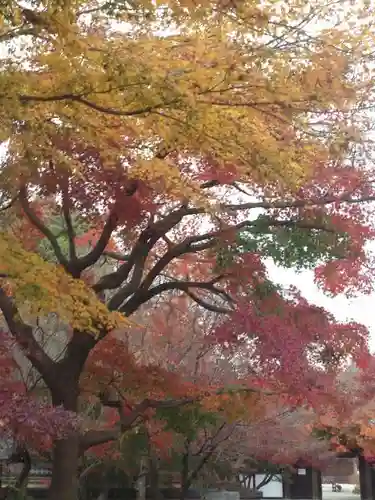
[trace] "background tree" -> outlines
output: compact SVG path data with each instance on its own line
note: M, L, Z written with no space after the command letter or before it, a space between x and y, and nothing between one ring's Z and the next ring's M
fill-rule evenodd
M337 399L330 402L319 414L312 428L313 434L319 439L328 443L331 449L341 454L349 452L357 455L361 454L371 462L373 459L375 450L374 445L374 410L375 406L373 382L374 359L372 355L366 356L356 364L352 364L337 378L337 384L340 390L336 395Z
M153 498L157 498L161 488L165 486L165 474L169 471L171 480L181 485L181 496L185 497L190 486L212 486L218 481L234 481L247 484L256 472L266 471L266 476L258 487L266 484L277 474L290 474L290 469L299 460L322 467L336 459L329 442L321 440L311 432L318 416L322 415L315 413L327 405L328 395L323 391L314 391L309 402L314 404L316 411L299 408L290 404L290 398L275 397L276 393L267 393L264 398L236 389L236 383L243 383L242 361L256 375L257 362L253 364L244 355L244 349L222 349L214 339L215 324L218 320L217 315L208 311L203 314L199 307L185 298L176 296L170 301L158 299L157 306L144 307L139 315L144 325L128 331L127 346L142 365L157 366L160 374L173 372L186 381L197 383L207 389L214 387L227 387L224 394L217 393L205 398L202 402L174 408L162 407L148 417L146 426L141 433L137 427L123 442L123 446L113 445L100 447L102 455L117 456L117 462L133 479L139 474L141 461L147 458L149 484ZM95 379L104 384L108 382L127 397L126 405L131 397L129 373L118 369L113 361L120 350L114 342L112 351L107 349L105 358L99 356L89 370L96 371L96 363L100 363L100 371ZM348 396L345 392L329 394L329 401L337 403ZM153 382L153 391L162 388ZM122 377L126 380L123 386Z

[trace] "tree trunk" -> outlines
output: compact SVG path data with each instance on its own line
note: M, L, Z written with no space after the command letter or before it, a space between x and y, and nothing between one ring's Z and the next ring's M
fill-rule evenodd
M79 476L78 472L80 452L80 436L78 432L64 439L55 440L53 444L52 467L52 478L51 485L49 489L49 500L77 500L79 495ZM55 406L62 405L67 411L77 412L79 391L78 387L79 373L75 374L73 369L70 374L70 380L66 372L60 373L61 378L65 383L63 387L61 385L56 391L51 390L52 396L52 401Z
M79 382L80 376L87 358L91 350L97 342L92 334L75 331L67 347L65 357L55 369L55 380L50 385L50 389L52 397L52 402L54 406L63 406L64 410L78 412ZM79 493L79 483L78 472L80 456L80 436L78 432L64 439L56 440L53 447L52 479L49 491L49 500L77 500Z
M189 475L189 444L187 441L185 444L185 453L183 453L182 458L181 476L180 483L181 483L180 500L185 500L185 498L190 486Z
M56 441L55 440L53 451L52 480L49 492L49 500L77 500L78 496L78 481L77 474L79 462L79 435Z
M150 496L152 500L162 500L163 496L160 491L159 486L159 472L157 458L151 449L149 459L149 466L148 470L149 474L149 486Z
M20 447L18 451L18 456L22 463L22 469L18 478L15 485L14 499L20 498L24 498L26 495L29 476L31 469L32 464L31 463L31 458L29 453L27 449ZM9 497L12 498L12 495Z
M141 459L139 471L139 476L136 482L136 486L137 494L136 500L146 500L146 476L147 466L146 459L147 458L143 457Z

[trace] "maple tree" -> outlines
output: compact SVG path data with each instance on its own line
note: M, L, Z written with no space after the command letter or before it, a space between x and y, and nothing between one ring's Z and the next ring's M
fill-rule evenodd
M158 369L158 380L154 380L149 370L150 383L129 377L129 370L120 367L130 364L127 355L121 360L119 354L125 350L109 338L93 352L87 367L85 386L89 388L93 379L99 386L97 391L111 384L126 396L126 405L137 399L134 390L153 390L152 397L172 396L171 390L181 391L181 386L171 385L170 373L179 374L179 380L198 382L202 392L226 386L225 394L214 393L214 397L205 397L198 403L174 407L158 407L155 413L149 413L143 430L138 426L121 441L121 446L110 444L93 448L92 452L110 463L114 460L132 479L139 474L142 460L146 457L152 498L157 498L165 472L169 471L181 485L180 498L185 498L187 490L196 483L210 484L218 474L236 478L262 466L273 472L266 475L265 484L277 473L300 460L321 467L336 458L328 442L318 439L312 432L317 412L299 410L290 404L293 398L280 397L268 392L265 397L254 394L241 393L244 381L241 363L251 370L253 383L257 380L255 371L257 364L243 357L243 350L222 349L212 335L220 321L216 314L205 312L185 298L176 296L170 300L158 300L158 307L143 308L139 315L143 322L143 328L129 329L126 335L126 344L141 365ZM327 405L327 393L314 393L315 408L320 409L318 402ZM113 422L109 422L109 432L113 432ZM186 384L181 394L189 393ZM313 381L319 382L319 371ZM167 384L163 376L169 372ZM192 393L190 388L190 395L199 393L197 389ZM288 383L293 381L291 372ZM309 373L310 381L313 373L312 369ZM268 376L267 381L269 385L272 379ZM334 398L330 392L329 401Z
M1 343L0 352L0 398L1 402L0 421L1 459L7 463L22 462L23 466L14 486L19 493L26 484L31 467L31 458L28 449L36 450L42 455L49 452L53 439L62 439L78 430L80 422L75 413L67 411L60 406L54 407L38 394L36 390L37 383L30 383L30 375L23 364L22 359L17 353L17 347L7 332L1 329L0 334Z
M164 410L147 422L147 430L139 426L122 440L120 448L106 448L106 454L100 454L104 464L123 470L127 476L130 485L141 475L141 462L145 467L151 498L159 498L161 490L167 485L177 485L176 494L183 498L191 487L214 487L226 485L239 486L247 483L254 474L265 472L265 478L257 485L258 489L265 485L276 475L286 476L287 480L292 480L295 464L302 462L322 469L336 460L336 453L327 440L323 440L311 432L311 424L316 419L314 413L287 408L280 412L276 412L274 407L265 418L249 422L249 418L227 424L225 411L208 411L198 405Z
M322 5L320 1L275 3L209 1L193 2L140 3L69 1L44 0L25 7L6 1L1 13L0 138L5 142L0 172L4 219L0 240L1 270L0 308L11 334L51 392L52 404L77 413L80 407L80 378L90 353L105 348L109 333L132 328L127 318L164 294L188 296L190 300L211 311L230 315L230 321L220 320L212 334L220 348L235 346L243 361L235 390L265 387L315 404L333 388L331 373L349 353L356 356L366 349L366 330L358 324L341 324L323 310L312 306L294 291L284 291L269 281L263 259L270 257L286 267L314 266L318 283L332 293L371 290L373 266L365 245L375 235L369 204L374 198L369 115L373 97L371 8L345 2ZM115 439L151 408L182 403L203 397L199 386L169 369L141 365L123 340L116 339L118 351L123 353L121 369L129 378L128 397L132 402L117 428L90 428L54 442L51 500L73 500L79 456L91 446ZM33 334L38 319L59 318L47 326L58 337L64 324L63 352L58 358L43 348ZM216 404L218 387L210 385L206 404ZM254 360L251 373L245 371L247 356ZM330 27L312 31L311 24Z
M312 427L313 434L320 439L329 443L331 449L340 454L352 454L357 457L361 455L372 463L375 451L374 442L374 390L373 386L374 360L373 355L365 355L358 364L353 364L340 374L337 381L338 389L336 396L325 409L318 414L316 421Z
M229 424L225 423L226 417L221 413L212 414L206 421L196 419L193 431L182 417L174 430L184 438L182 443L177 440L175 451L181 479L182 488L185 492L192 484L197 483L213 486L219 481L245 483L255 473L267 472L266 476L257 487L262 487L270 481L274 475L289 471L293 473L293 468L299 461L322 469L336 459L335 450L330 449L330 443L321 440L311 432L309 423L314 422L316 415L310 411L285 407L276 411L272 404L263 418L252 419L248 417L237 420Z

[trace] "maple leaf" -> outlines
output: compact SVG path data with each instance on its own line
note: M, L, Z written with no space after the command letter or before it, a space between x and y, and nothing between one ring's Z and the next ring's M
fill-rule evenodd
M61 406L56 407L46 402L40 401L36 395L29 391L20 373L20 368L15 355L15 345L7 332L0 331L1 344L0 353L0 399L1 403L0 418L0 434L3 439L9 439L16 444L26 444L29 448L33 447L39 451L49 451L53 439L61 439L70 435L78 430L80 422L75 413L64 410Z
M253 393L272 391L292 404L308 404L317 410L333 395L336 374L349 354L359 360L367 355L366 330L355 323L341 324L325 311L306 302L295 290L285 291L270 281L263 261L268 258L291 268L313 267L319 284L331 293L372 291L374 270L367 243L374 239L374 219L369 205L375 198L367 113L374 101L374 81L370 64L374 45L369 7L345 2L338 13L333 3L322 11L319 0L306 6L294 0L284 10L275 5L217 0L130 4L110 1L99 6L82 0L61 6L58 2L34 3L26 8L6 1L0 18L0 136L6 150L1 159L1 191L5 204L0 214L0 307L9 330L25 358L38 371L56 406L78 413L81 400L99 398L101 389L117 382L117 397L131 406L127 414L119 403L119 420L102 429L91 425L79 435L54 441L54 468L50 497L54 500L73 499L79 454L92 446L114 441L141 419L148 421L161 404L182 406L198 401L207 410L222 409L234 420L251 407L261 413L264 405ZM59 318L48 331L58 346L53 354L35 338L38 323L52 317ZM134 313L151 345L143 351L135 346L142 334L125 319ZM191 355L183 354L191 324L199 325ZM157 309L159 316L151 335L147 306ZM25 43L21 62L8 42ZM199 324L195 306L213 313ZM198 351L200 380L192 370ZM168 301L177 314L168 322ZM125 33L116 28L124 22L131 28ZM61 324L69 333L61 340ZM240 365L233 371L233 355ZM333 29L315 28L329 23Z

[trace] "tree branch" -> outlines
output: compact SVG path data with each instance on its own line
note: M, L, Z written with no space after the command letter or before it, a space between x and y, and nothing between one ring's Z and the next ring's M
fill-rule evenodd
M348 193L345 193L339 196L327 196L319 198L314 198L299 200L284 201L264 202L252 202L237 204L227 204L222 206L223 209L235 211L245 210L257 208L270 209L300 208L307 206L321 206L334 203L359 203L375 201L375 195L355 198L352 196L352 192Z
M118 309L126 299L129 296L135 292L138 288L141 282L148 253L147 251L135 255L133 270L133 273L129 283L128 283L120 289L117 292L111 299L108 304L108 309L112 311ZM149 243L152 247L157 241L152 238Z
M204 302L187 288L203 288L223 297L226 301L231 302L231 298L222 290L215 288L213 281L201 283L197 282L191 282L173 281L161 284L149 289L155 279L172 260L185 254L202 251L213 247L220 237L230 232L248 228L250 230L259 226L259 221L243 221L238 224L200 235L188 237L180 243L175 245L162 256L151 269L141 283L145 262L150 250L160 237L183 218L187 210L185 208L171 214L143 232L133 249L127 261L116 271L102 278L93 288L97 292L103 289L115 288L123 282L134 268L131 281L118 291L112 298L108 305L111 310L119 310L129 316L141 305L160 293L173 289L180 290L186 293L201 306L214 312L227 313L231 310ZM298 227L302 229L314 229L331 232L336 232L334 228L318 223L300 220L280 220L271 218L260 222L267 227ZM134 295L124 304L125 300L133 294Z
M198 456L202 454L208 448L212 448L213 444L212 444L214 440L218 437L227 424L224 422L216 429L213 435L209 437L206 428L205 431L205 436L206 438L199 449L194 453L194 456ZM224 438L215 445L217 445L229 438L232 433L233 433L233 428L230 433Z
M11 297L7 296L4 290L0 287L0 308L10 331L25 355L42 376L50 389L53 389L58 381L58 377L56 371L56 364L45 352L34 337L32 327L22 321L18 310Z
M98 336L96 337L90 333L74 330L73 334L66 347L64 357L59 361L59 365L64 378L64 383L68 388L70 380L74 386L74 380L78 380L87 359L91 351L95 346L99 340L103 338L107 332L100 332Z
M124 415L123 411L119 411L120 420L119 424L111 429L97 429L88 431L81 436L80 447L81 453L94 446L117 440L121 435L132 427L139 418L141 418L146 410L152 408L173 408L182 406L197 402L210 394L206 393L195 397L188 397L179 399L163 400L159 400L145 399L140 403L134 407L131 413ZM272 395L273 393L256 388L246 387L239 387L238 392L247 393L254 392L266 395ZM215 393L219 395L225 393L225 389L218 389Z
M148 228L142 232L137 242L134 246L127 260L115 271L104 276L93 286L93 290L98 293L104 290L108 290L118 288L128 277L134 266L139 265L146 260L148 254L152 247L157 241L158 237L152 235L150 228Z
M215 288L213 280L206 282L184 281L171 281L155 286L148 290L143 291L139 295L138 293L129 300L119 311L128 316L132 314L141 305L155 296L170 290L180 290L186 293L190 292L189 288L198 288L208 290L217 295L222 295L223 291Z
M187 291L185 293L195 302L206 310L220 314L229 314L233 312L233 309L224 308L224 307L217 306L214 304L209 303L205 301L191 292Z
M98 241L92 251L78 261L78 268L80 272L96 263L103 254L108 244L114 230L116 229L119 219L116 206L114 206L109 215L101 235ZM122 279L126 279L132 268L130 255L126 263L122 267L122 271L119 270L106 276L97 284L97 288L95 291L100 292L107 288L115 288L121 285L122 280L114 286L105 286L105 284L114 281L114 275L117 274L126 276ZM125 196L130 197L135 194L138 188L138 182L135 180L130 183L126 191ZM105 252L109 257L112 252Z
M32 464L30 455L26 447L20 447L17 451L17 461L22 463L22 469L18 477L14 488L18 491L22 490L26 487L31 469Z
M28 198L26 186L22 186L19 192L19 199L23 210L26 215L32 224L47 238L51 245L54 251L56 257L58 261L64 268L68 272L70 272L69 267L69 262L63 254L56 237L52 232L42 221L32 209L28 202Z
M149 272L143 281L141 287L142 291L147 291L153 282L161 273L172 261L174 259L186 254L204 250L206 248L208 248L212 245L205 246L199 247L201 248L192 247L192 238L187 238L180 243L176 245L168 251L160 258Z
M80 273L87 268L95 264L104 253L107 246L109 242L113 232L116 228L118 224L119 219L116 206L114 206L109 215L105 224L102 232L100 237L95 246L88 254L78 260L77 267ZM129 185L126 191L125 196L131 197L137 191L138 187L138 181L132 181ZM103 290L102 288L97 291L99 292ZM113 275L114 273L113 274L107 276Z
M197 479L199 473L202 469L208 462L218 447L220 443L219 442L217 443L212 445L210 448L204 455L189 476L187 483L185 486L186 490L188 490L193 482ZM226 424L225 423L220 426L220 427L218 431L219 433Z
M118 216L115 209L109 215L105 224L102 232L99 239L94 247L89 253L77 260L75 267L79 274L87 268L95 264L99 259L102 255L109 242L113 232L117 226L118 220Z
M67 234L69 247L69 254L70 260L75 262L77 258L75 243L75 231L73 225L70 208L71 203L70 202L68 188L65 186L61 186L62 194L62 208L65 221L66 225Z
M194 236L189 238L189 243L191 247L195 249L195 251L199 251L202 249L194 244L204 242L204 249L209 248L214 246L218 238L228 233L242 229L259 227L259 220L246 220L234 225L226 227L222 229L216 230L200 235ZM334 227L330 227L326 225L312 221L296 220L291 219L287 220L283 220L268 218L268 221L265 217L261 222L262 225L270 227L296 227L303 229L314 230L312 229L335 233L336 231Z
M181 208L167 215L167 216L153 224L149 224L147 228L141 233L126 262L120 266L118 270L101 278L98 283L93 286L94 291L97 293L106 289L114 289L120 287L127 278L132 270L134 266L138 266L137 272L133 274L134 282L125 285L125 287L117 292L112 300L111 308L119 307L126 297L132 294L140 283L139 276L142 278L144 265L149 253L158 240L162 237L172 228L181 221L186 213L186 206ZM135 283L138 283L136 288Z
M29 95L21 94L18 97L21 103L38 102L70 101L78 103L102 113L117 116L137 116L147 114L177 102L177 100L175 99L155 105L129 110L122 110L106 107L86 99L83 95L68 93L65 94L46 96Z
M193 402L194 398L186 398L179 400L169 400L161 401L146 399L134 407L131 413L124 415L123 412L119 412L120 416L120 420L119 424L111 429L88 430L81 438L80 446L81 452L83 452L93 446L94 446L117 440L121 435L132 427L138 419L142 417L146 410L150 408L172 408L178 406L182 406Z
M199 245L192 246L191 238L188 238L179 244L177 244L162 256L148 273L142 283L140 285L140 279L137 280L138 286L130 286L124 287L123 293L119 292L118 295L119 300L117 301L113 300L111 306L114 309L120 307L124 300L133 293L136 295L130 300L136 302L138 298L142 301L142 296L146 294L153 282L162 272L172 260L182 255L185 255L189 253L195 253L214 246L212 242L206 242ZM142 274L138 274L138 278L142 278Z
M111 258L111 259L119 261L124 261L122 262L128 261L129 257L129 254L122 254L117 252L109 251L105 251L101 254L105 257Z
M4 33L0 34L0 42L3 42L12 40L17 37L31 35L38 36L38 34L37 30L33 27L32 28L20 26L14 29L8 31Z
M266 474L264 479L256 486L256 489L259 490L263 487L265 486L274 478L275 474L273 473L269 473L267 474Z

